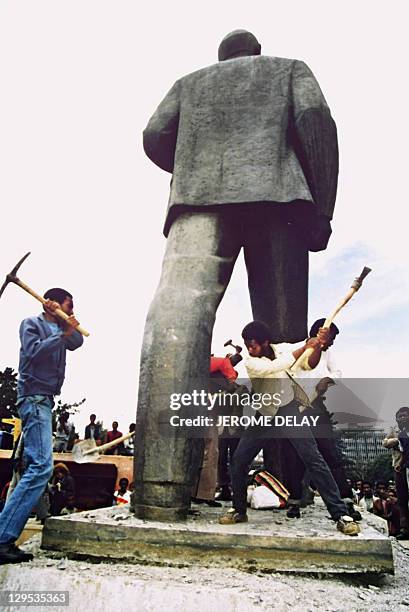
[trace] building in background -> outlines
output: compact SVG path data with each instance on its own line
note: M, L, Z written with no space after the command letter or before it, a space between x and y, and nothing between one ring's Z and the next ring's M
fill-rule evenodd
M344 456L349 460L353 462L357 465L364 465L370 463L380 455L384 455L389 452L382 445L382 441L386 435L384 429L366 427L368 428L360 428L342 429L340 432L340 439Z

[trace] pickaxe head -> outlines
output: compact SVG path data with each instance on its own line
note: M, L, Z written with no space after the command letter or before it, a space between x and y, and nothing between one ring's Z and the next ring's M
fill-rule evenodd
M22 257L9 274L7 274L6 279L2 286L0 290L0 299L6 287L9 282L15 282L17 278L17 273L19 269L22 264L30 254L30 252L27 253L27 254Z
M357 292L361 286L363 281L366 277L372 270L368 267L364 267L359 277L356 278L353 283L351 287L351 288L356 290Z

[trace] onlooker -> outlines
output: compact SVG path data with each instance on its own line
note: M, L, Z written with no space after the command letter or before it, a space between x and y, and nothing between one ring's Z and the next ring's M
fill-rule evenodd
M122 505L130 503L131 499L131 492L128 487L130 481L126 478L122 478L119 482L119 486L118 490L114 492L114 501L113 505Z
M386 438L383 441L383 446L391 450L392 454L392 464L395 474L395 478L396 490L400 515L400 533L395 537L400 540L409 540L409 510L408 506L409 500L407 471L408 461L408 456L404 457L404 450L401 442L400 437L406 435L409 427L409 407L402 407L396 413L396 417L397 427L393 428Z
M111 442L119 438L123 435L118 429L118 422L114 421L112 424L112 430L107 432L106 439L106 443ZM116 446L107 450L105 454L112 455L117 455L123 453L123 443L121 443Z
M360 498L362 486L362 481L360 480L357 481L356 480L352 487L352 491L354 499L354 503L357 504L358 504Z
M95 440L96 444L99 445L101 444L101 427L99 423L96 423L96 415L91 413L90 418L90 422L85 428L85 432L84 439L91 439Z
M49 488L50 496L50 514L53 516L57 516L61 514L73 513L75 509L75 485L74 480L70 474L68 467L63 463L58 463L54 468L51 484Z
M372 484L368 481L362 481L362 489L361 498L358 504L359 508L373 513L374 503L378 498L373 495L373 491Z
M67 452L70 440L73 438L74 432L74 428L73 424L69 422L69 412L63 412L58 418L54 440L53 447L53 452Z
M123 449L124 449L122 454L129 456L133 456L134 454L134 436L131 437L124 441L123 445ZM136 424L132 422L129 426L129 433L134 432L135 430Z
M387 483L384 481L377 481L375 489L375 496L381 499L386 499L387 487Z
M378 481L375 488L375 497L373 507L373 513L378 516L382 518L387 519L387 486L386 482L382 481Z
M386 518L388 526L388 532L390 536L398 536L400 532L400 514L399 510L397 494L393 491L389 491L387 495L387 507Z

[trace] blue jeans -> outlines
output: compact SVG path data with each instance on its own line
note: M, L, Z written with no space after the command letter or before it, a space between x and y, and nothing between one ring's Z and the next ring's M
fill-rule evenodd
M52 474L53 468L52 441L52 409L54 405L53 398L49 396L35 395L21 398L18 404L19 413L22 421L24 449L23 456L24 472L16 487L8 499L0 516L0 545L13 542L18 538L26 523L33 508L37 503L45 488Z

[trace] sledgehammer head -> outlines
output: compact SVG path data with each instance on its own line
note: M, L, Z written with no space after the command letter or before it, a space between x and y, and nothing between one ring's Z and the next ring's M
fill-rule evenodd
M14 282L17 277L17 273L20 267L30 254L30 252L27 253L27 254L23 256L12 270L6 277L6 279L3 284L0 290L0 299L6 287L9 282Z

